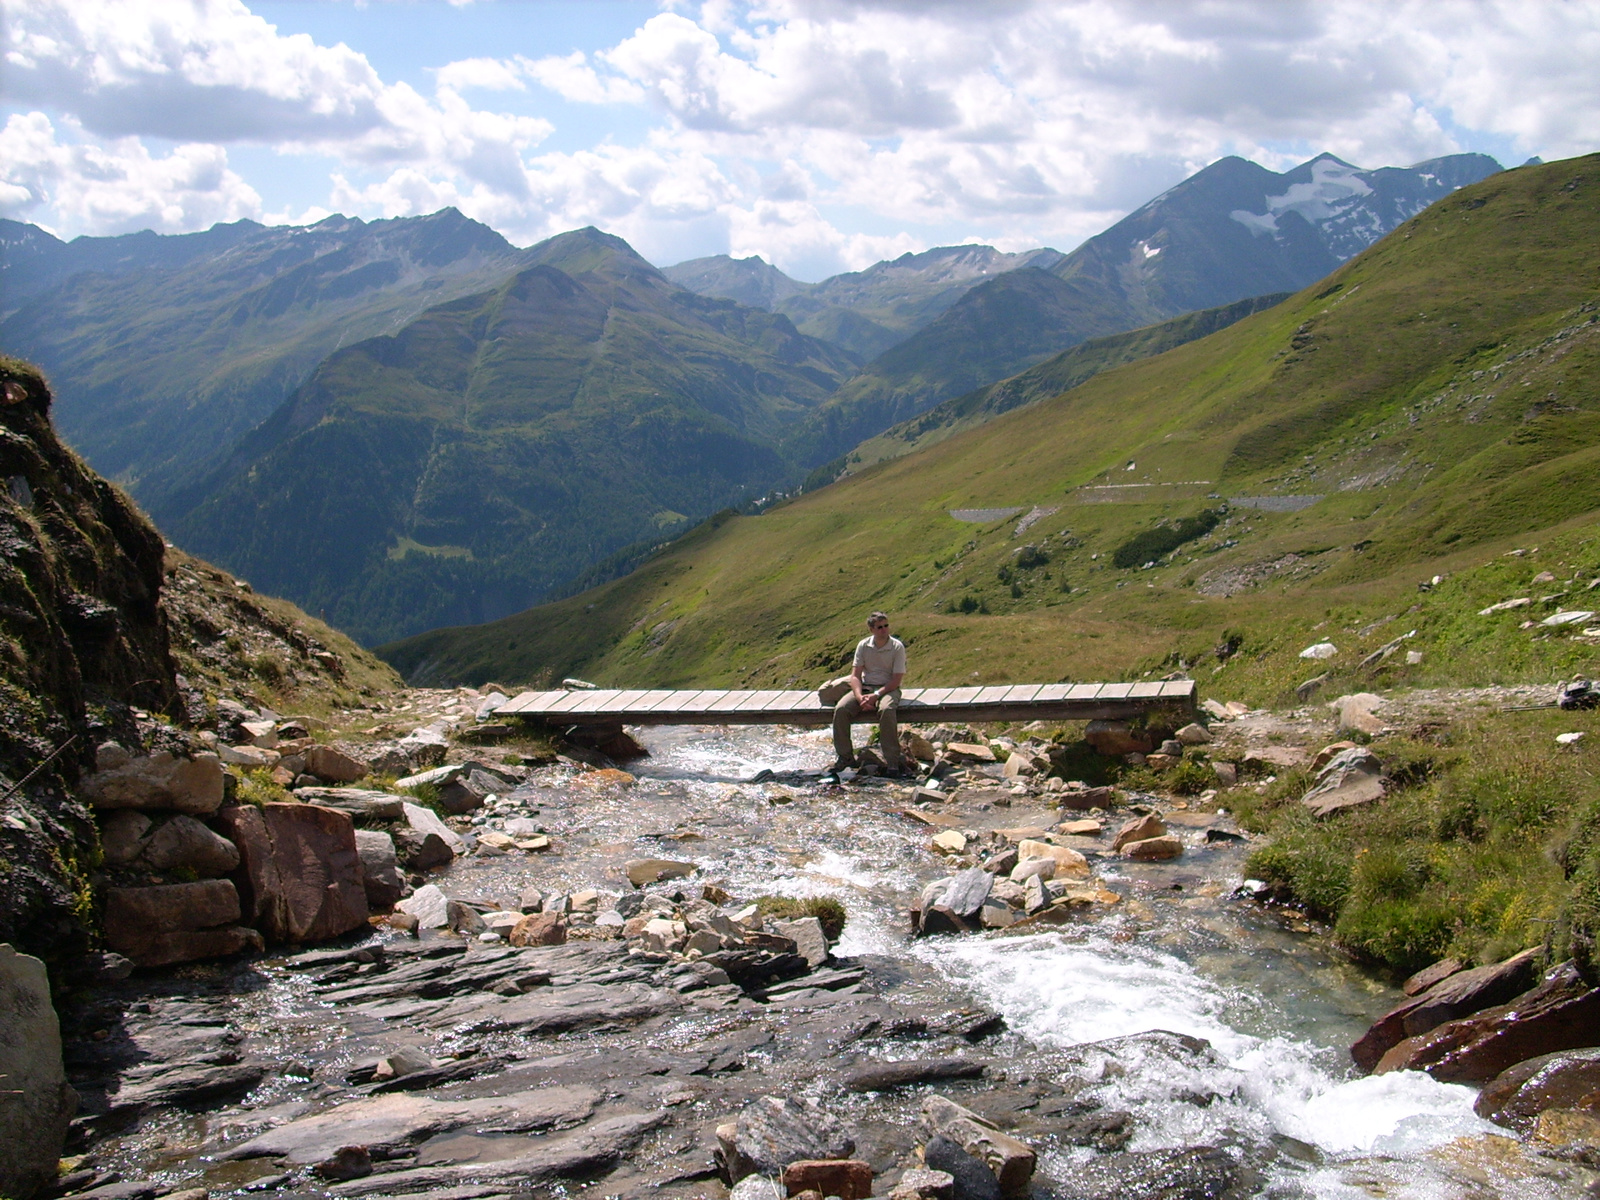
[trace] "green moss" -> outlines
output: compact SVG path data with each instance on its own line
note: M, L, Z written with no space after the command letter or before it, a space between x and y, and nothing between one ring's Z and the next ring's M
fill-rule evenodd
M235 795L237 802L259 806L269 803L294 802L294 797L287 789L273 780L271 771L265 768L255 768L244 771L240 776Z

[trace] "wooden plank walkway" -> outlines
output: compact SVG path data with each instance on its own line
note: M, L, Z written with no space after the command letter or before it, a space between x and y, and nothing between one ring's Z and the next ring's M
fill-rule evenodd
M830 724L832 711L812 690L722 690L561 689L520 694L497 710L497 716L514 716L564 725L676 725L785 724L819 726ZM1127 719L1152 710L1184 715L1195 710L1196 686L1192 681L1095 684L1025 684L979 687L903 689L899 718L906 723Z

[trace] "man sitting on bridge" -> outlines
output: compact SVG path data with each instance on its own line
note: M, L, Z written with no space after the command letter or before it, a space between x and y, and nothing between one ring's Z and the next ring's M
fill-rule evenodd
M836 760L829 773L857 766L850 725L859 717L877 712L880 735L880 747L889 776L902 774L897 713L901 684L906 671L905 644L889 634L889 618L884 612L873 612L867 622L871 634L860 641L855 649L849 691L834 707L832 726Z

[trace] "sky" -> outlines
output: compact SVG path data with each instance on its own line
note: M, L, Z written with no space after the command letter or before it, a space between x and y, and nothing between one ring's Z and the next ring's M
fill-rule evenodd
M453 205L521 246L588 224L623 237L659 266L709 254L758 255L806 281L933 246L979 241L1008 250L1073 247L1218 157L1235 153L1281 171L1325 150L1367 169L1467 151L1487 152L1509 165L1600 150L1600 0L1203 0L259 0L4 0L0 111L0 215L39 224L59 236L189 232L243 217L272 224L313 222L335 212L370 219L416 215Z

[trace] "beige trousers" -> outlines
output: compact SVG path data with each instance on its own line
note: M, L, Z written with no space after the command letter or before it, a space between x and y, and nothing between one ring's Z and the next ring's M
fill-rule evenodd
M855 755L851 733L852 722L877 720L880 733L880 749L886 765L890 770L900 767L900 747L898 737L898 703L902 694L898 688L878 700L876 713L864 712L860 702L852 692L846 694L834 707L832 722L833 742L838 762L854 765Z

